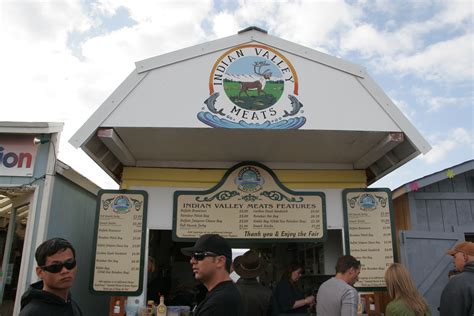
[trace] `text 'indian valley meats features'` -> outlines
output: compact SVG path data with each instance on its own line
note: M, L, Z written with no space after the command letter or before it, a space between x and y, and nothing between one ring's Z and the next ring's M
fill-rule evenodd
M279 52L273 48L258 44L249 44L235 47L221 55L214 64L209 79L209 97L204 101L205 105L198 114L198 119L204 123L213 127L242 128L299 129L306 122L306 118L301 115L304 111L303 104L298 98L298 77L294 68L290 61Z
M177 238L195 238L206 233L217 233L227 238L242 239L312 239L323 239L325 230L324 194L315 192L300 195L293 192L282 190L272 178L266 170L252 166L247 166L238 169L231 173L226 182L214 192L205 195L193 194L178 194L176 200L176 225L175 229Z
M387 192L382 191L374 192L351 192L346 195L347 218L349 235L349 242L350 254L361 261L361 273L359 277L359 281L354 285L357 287L385 287L385 283L384 276L386 268L394 262L392 232L389 197Z
M140 260L141 256L143 221L144 214L143 209L143 196L139 195L123 195L103 194L101 201L98 228L93 286L95 291L129 292L133 292L139 289Z

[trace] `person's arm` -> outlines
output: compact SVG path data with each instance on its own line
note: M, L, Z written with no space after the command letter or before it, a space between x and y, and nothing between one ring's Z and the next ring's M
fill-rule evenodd
M308 305L308 306L312 304L314 301L314 296L309 296L303 299L297 300L294 303L292 308L295 309Z
M342 300L341 312L341 316L357 316L358 297L357 292L354 288L351 288L346 291L343 295Z

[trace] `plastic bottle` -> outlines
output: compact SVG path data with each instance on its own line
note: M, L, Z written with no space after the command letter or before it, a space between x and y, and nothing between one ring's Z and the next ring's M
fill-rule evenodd
M147 300L147 315L151 316L155 316L155 310L154 301L153 300L149 300L148 302Z
M164 303L164 296L160 296L160 302L158 306L157 305L157 310L156 315L159 316L166 316L167 314L167 308L165 304Z
M120 301L118 299L115 303L113 310L113 314L116 315L120 315L121 313Z

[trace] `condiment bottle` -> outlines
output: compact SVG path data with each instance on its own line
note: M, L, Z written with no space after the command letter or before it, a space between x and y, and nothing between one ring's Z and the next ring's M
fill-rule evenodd
M154 302L153 300L149 300L148 302L147 300L147 315L152 316L156 315L155 314Z
M164 295L160 296L160 302L158 306L157 307L157 316L166 316L167 314L167 308L165 304L164 303Z

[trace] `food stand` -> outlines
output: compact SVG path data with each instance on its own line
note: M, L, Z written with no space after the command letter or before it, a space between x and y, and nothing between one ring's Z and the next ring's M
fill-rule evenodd
M360 288L380 288L380 275L386 264L394 261L390 212L390 194L387 190L365 191L366 187L431 147L363 68L351 63L272 36L253 26L236 35L137 62L133 71L70 140L71 144L82 149L119 183L122 190L142 190L148 195L145 253L157 260L157 270L151 275L166 280L169 303L175 305L186 300L194 285L188 259L180 255L180 248L189 246L200 234L218 232L228 238L234 248L254 248L271 264L261 282L271 287L279 280L281 267L293 260L304 262L306 267L303 287L307 290L313 289L334 273L335 261L342 254L361 249L354 246L352 228L363 229L361 219L380 226L385 245L376 244L369 249L385 253L382 262L370 264L377 272L367 284L360 284ZM128 300L144 306L147 294L145 290L139 295ZM142 281L148 280L147 271L143 269ZM361 277L368 272L363 266Z

